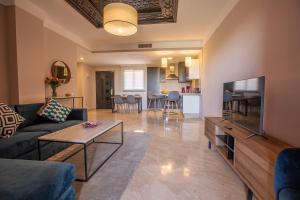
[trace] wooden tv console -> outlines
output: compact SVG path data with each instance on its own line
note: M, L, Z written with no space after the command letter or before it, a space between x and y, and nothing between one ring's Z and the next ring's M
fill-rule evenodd
M280 151L291 146L274 138L268 136L264 137L258 136L248 137L252 133L238 126L231 122L218 117L207 117L205 120L205 134L209 140L209 148L213 145L217 151L224 159L227 163L232 168L245 184L248 188L248 195L247 199L252 199L253 193L258 200L275 200L274 185L274 170L276 158Z

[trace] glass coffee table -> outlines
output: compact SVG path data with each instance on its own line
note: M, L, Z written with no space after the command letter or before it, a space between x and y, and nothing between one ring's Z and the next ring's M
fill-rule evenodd
M82 148L80 148L62 160L62 162L67 160L76 154L83 150L84 168L84 179L77 178L76 180L85 182L89 180L112 156L123 144L124 137L123 130L123 121L119 120L103 120L97 122L98 126L91 128L86 128L81 124L73 126L42 136L38 138L38 153L40 161L41 159L41 147L40 142L49 142L66 143L73 144L82 145ZM100 143L118 145L116 149L112 153L108 155L108 157L98 165L95 170L88 174L87 153L87 148L90 144ZM119 126L120 126L121 142L117 142L95 141L99 138L107 133L112 129Z

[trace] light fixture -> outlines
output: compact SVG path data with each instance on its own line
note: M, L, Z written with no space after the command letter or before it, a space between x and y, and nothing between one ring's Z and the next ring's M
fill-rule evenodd
M173 57L169 57L166 59L171 60L173 59Z
M191 67L192 63L192 58L190 57L185 57L185 66L187 67Z
M85 59L82 57L80 57L80 60L83 61Z
M168 59L166 57L162 57L164 58L161 58L161 67L163 68L167 68L168 66Z
M136 9L133 7L127 4L123 3L110 3L104 7L104 10L103 23L105 31L106 31L114 35L121 36L129 36L135 34L137 31L138 14Z

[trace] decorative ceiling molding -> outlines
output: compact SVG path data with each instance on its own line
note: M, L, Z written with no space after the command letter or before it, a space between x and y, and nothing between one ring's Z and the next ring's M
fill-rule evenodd
M91 22L95 27L99 28L103 27L103 9L105 5L116 2L122 2L130 5L134 7L138 12L138 24L146 24L169 23L176 23L177 19L178 4L178 0L121 0L123 1L117 0L64 0L68 3L83 16Z

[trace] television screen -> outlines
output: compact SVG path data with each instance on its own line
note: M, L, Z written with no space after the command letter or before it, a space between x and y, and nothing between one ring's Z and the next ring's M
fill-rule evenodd
M224 83L223 92L223 117L230 120L239 125L249 130L254 133L259 134L263 134L263 121L264 99L264 93L265 77L261 77L257 78L253 78L245 80L234 81L232 82Z

